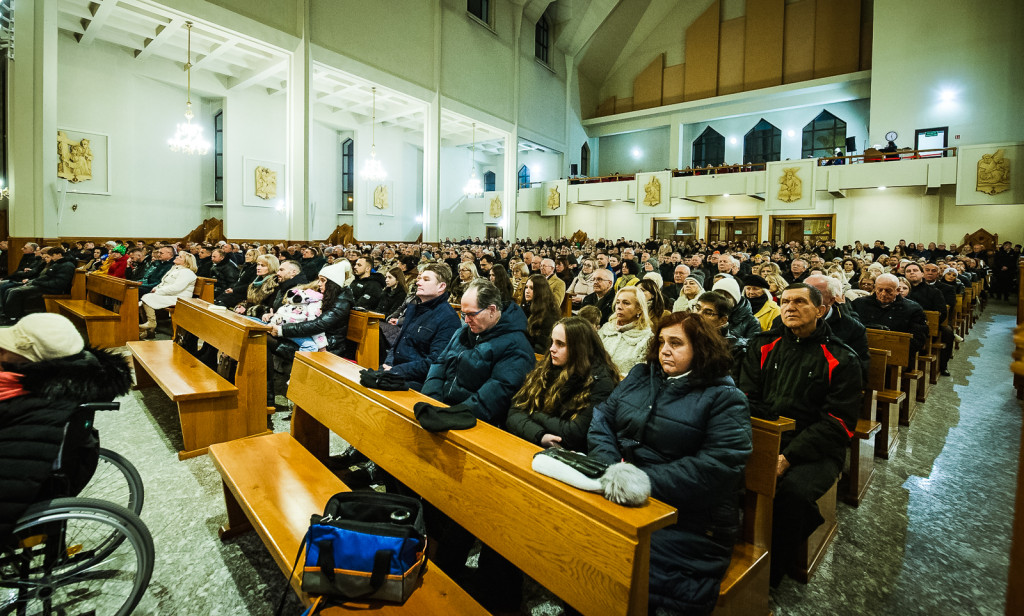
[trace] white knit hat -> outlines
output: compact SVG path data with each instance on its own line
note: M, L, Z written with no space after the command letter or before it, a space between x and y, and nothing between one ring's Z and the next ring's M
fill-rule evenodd
M24 357L31 362L35 362L75 355L83 350L84 344L82 336L71 322L64 316L51 313L33 313L25 316L12 326L0 329L0 348Z
M347 259L342 259L332 264L324 267L320 270L319 275L334 282L342 287L348 286L354 279L354 277L351 266Z
M738 303L741 297L739 286L735 278L729 276L714 283L712 289L713 291L722 290L726 292Z

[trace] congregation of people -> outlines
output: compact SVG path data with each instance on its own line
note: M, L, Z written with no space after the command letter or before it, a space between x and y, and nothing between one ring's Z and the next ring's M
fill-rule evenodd
M649 606L658 614L710 614L742 525L740 499L745 464L752 451L751 417L795 419L797 429L785 433L778 461L770 581L774 587L795 567L798 548L824 521L816 502L838 479L861 408L860 399L869 360L866 328L909 332L913 352L925 347L929 333L924 311L938 311L943 341L939 370L946 375L956 333L950 323L958 292L977 281L985 281L989 300L1015 300L1021 246L1006 242L991 252L977 246L875 241L838 247L835 241L762 243L542 239L513 242L475 239L427 244L292 245L111 242L49 246L25 245L18 265L0 282L0 309L7 324L16 322L46 294L69 293L76 268L139 282L140 338L155 335L162 310L192 296L199 278L213 279L214 304L272 326L267 401L271 408L284 393L295 351L324 351L351 358L354 350L345 335L352 310L381 313L380 369L364 375L367 383L421 391L439 404L417 406L417 418L426 429L441 431L487 422L539 446L571 449L608 463L626 461L640 468L650 480L651 496L678 509L679 521L651 537ZM485 548L475 572L464 566L473 537L446 519L436 560L443 571L475 590L486 607L518 606L523 578L500 555Z

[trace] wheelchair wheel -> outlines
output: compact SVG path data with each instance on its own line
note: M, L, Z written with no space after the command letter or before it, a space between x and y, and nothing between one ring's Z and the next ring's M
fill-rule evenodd
M141 514L144 497L143 481L137 470L126 458L111 450L100 448L97 469L87 485L77 496L83 498L90 498L104 500L125 507L137 515Z
M128 616L144 595L151 576L154 562L154 546L149 531L139 517L123 507L102 500L78 498L64 498L41 502L32 506L16 525L12 537L3 544L0 554L0 616L16 615L69 616Z

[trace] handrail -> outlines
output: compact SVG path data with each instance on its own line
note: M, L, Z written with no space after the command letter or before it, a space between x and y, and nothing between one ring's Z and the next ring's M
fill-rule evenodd
M847 156L833 157L822 157L817 160L817 166L830 166L869 162L882 162L900 160L908 160L924 158L937 158L949 156L956 156L957 148L953 147L943 148L916 150L905 149L894 152L882 152L878 150L874 150L870 153Z

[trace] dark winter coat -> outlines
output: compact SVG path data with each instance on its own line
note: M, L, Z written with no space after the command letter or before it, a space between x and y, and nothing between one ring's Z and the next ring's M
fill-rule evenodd
M64 427L78 403L108 401L128 392L132 382L129 366L120 356L92 349L87 349L78 355L18 366L19 381L26 394L0 401L0 495L0 541L9 535L15 522L31 504L50 496L41 492L50 475L63 439ZM81 464L87 465L90 454L94 470L98 443L92 441L90 449L82 452Z
M854 300L853 305L859 316L862 324L869 328L876 328L909 333L913 335L910 346L911 353L917 352L922 349L927 341L929 333L926 317L921 306L915 301L898 296L888 304L881 304L875 295L869 295Z
M163 277L170 269L174 265L170 259L166 261L153 261L147 268L141 280L142 285L139 289L139 295L140 297L151 290L160 283Z
M397 285L393 287L386 287L382 293L379 301L374 311L384 315L386 317L390 315L395 311L402 306L408 294L402 292L402 290Z
M521 308L512 301L503 308L499 322L478 335L471 332L467 323L460 328L430 368L421 392L445 404L451 405L463 403L480 419L499 427L504 425L512 397L522 385L526 376L535 364L534 354L525 334L526 319Z
M531 414L521 407L513 407L509 412L506 429L510 432L536 445L540 445L542 437L546 434L552 434L562 438L560 445L565 448L586 453L587 449L587 437L593 414L593 408L607 399L617 384L616 378L605 365L594 363L588 379L570 378L563 387L566 393L561 398L564 402L584 388L589 390L589 405L574 416L567 417L562 415L563 409L550 407L551 389L561 372L562 368L552 367L548 375L543 408Z
M909 291L908 298L920 304L923 310L939 312L939 320L940 324L945 322L947 317L946 304L945 298L940 290L924 282L920 282L919 284L911 286Z
M64 258L52 262L38 277L28 283L33 288L41 290L45 294L70 294L76 267L73 262Z
M321 332L325 334L328 342L327 351L340 356L345 351L349 316L353 305L352 292L349 287L343 287L341 292L334 302L329 305L323 304L321 315L314 320L298 323L287 323L282 326L282 336L289 338L297 338L310 337Z
M602 325L608 321L614 310L614 299L615 293L610 289L603 298L598 297L596 292L586 295L582 302L582 306L594 305L601 311L601 319L600 324Z
M773 420L781 416L793 419L796 423L796 430L783 433L781 452L792 465L832 458L842 465L860 413L862 402L862 374L860 362L854 351L832 334L828 325L820 321L814 333L805 338L797 338L788 327L762 333L751 340L740 374L739 387L747 395L752 416Z
M232 286L237 281L239 274L238 267L230 260L225 257L220 263L214 263L210 270L210 277L215 279L214 290L215 294L219 295L227 288Z
M367 310L375 310L379 303L385 287L385 281L384 276L376 272L372 272L367 278L357 278L351 284L355 307Z
M741 296L740 300L735 306L729 317L729 331L735 336L741 338L750 338L762 332L760 323L754 315L749 302L746 297Z
M211 257L197 258L197 268L196 272L197 277L212 277L211 273L214 264Z
M729 376L702 382L688 375L668 380L659 365L641 364L634 367L605 403L596 406L588 438L591 456L608 463L630 459L651 478L651 496L678 509L678 523L654 533L651 538L649 606L685 612L711 612L718 598L720 583L731 560L733 546L739 532L739 493L743 485L743 472L752 448L752 433L747 401Z
M392 366L391 372L404 379L415 389L420 389L433 362L437 360L461 325L459 318L448 302L449 297L447 293L426 302L409 304L406 310L401 329L395 343L389 351L385 363Z
M320 270L326 265L326 259L321 256L314 256L313 258L300 260L300 265L302 273L308 281L313 281L318 279Z

